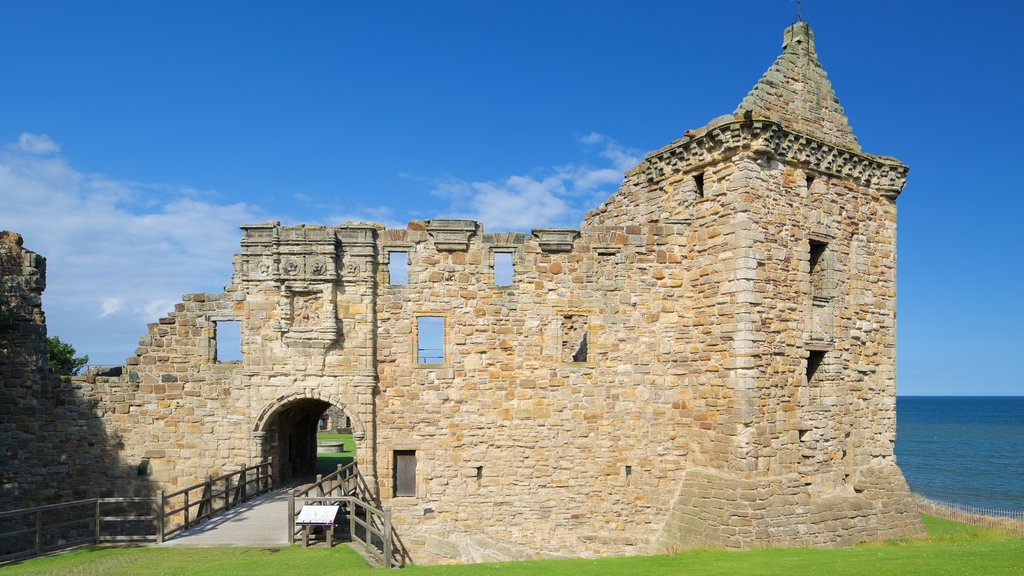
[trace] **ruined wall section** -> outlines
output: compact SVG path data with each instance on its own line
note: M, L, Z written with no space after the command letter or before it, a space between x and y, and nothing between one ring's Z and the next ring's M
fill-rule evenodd
M118 432L125 438L126 458L135 461L147 460L153 480L168 488L194 483L209 474L234 468L250 459L250 452L247 439L239 436L239 429L250 413L249 393L241 377L242 367L240 362L219 362L217 356L217 323L240 320L244 313L245 293L229 291L221 294L206 293L186 294L168 315L148 325L148 333L141 338L134 357L127 359L124 380L134 388L128 412L115 417Z
M0 455L4 463L0 468L0 511L98 496L149 496L150 488L147 478L138 476L132 463L121 459L122 439L110 429L110 401L117 402L124 397L118 378L90 375L79 377L58 377L49 369L46 326L42 305L42 294L45 288L45 258L24 248L22 237L14 232L0 231Z
M380 237L380 254L405 250L410 264L407 285L390 285L383 265L378 299L380 400L378 465L382 498L393 508L398 531L419 561L507 559L565 554L627 554L647 551L661 526L685 467L693 388L688 384L698 357L677 354L680 326L692 322L684 291L691 230L679 225L631 225L514 233L484 234L476 223L465 221L412 222L407 230L384 230ZM444 360L417 362L419 316L441 317L444 323ZM394 496L393 451L416 452L416 495ZM514 277L510 286L495 286L492 265L494 251L513 251ZM571 358L576 342L583 324L588 342L585 360Z

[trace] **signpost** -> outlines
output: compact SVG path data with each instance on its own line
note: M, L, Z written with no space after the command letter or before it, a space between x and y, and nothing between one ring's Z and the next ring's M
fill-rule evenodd
M333 534L337 516L340 506L336 505L305 505L300 511L294 523L303 527L302 538L302 543L303 547L308 547L308 542L310 527L321 526L325 527L326 539L328 547L333 547Z

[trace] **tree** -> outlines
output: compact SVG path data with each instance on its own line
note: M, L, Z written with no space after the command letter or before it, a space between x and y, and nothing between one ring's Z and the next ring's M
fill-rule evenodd
M76 351L71 344L62 342L57 336L48 337L48 358L51 369L58 374L63 375L76 375L89 361L88 355L80 357L75 357Z

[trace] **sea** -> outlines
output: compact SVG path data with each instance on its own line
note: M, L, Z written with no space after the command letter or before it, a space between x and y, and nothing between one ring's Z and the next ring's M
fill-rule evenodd
M1024 511L1024 396L1001 397L897 396L897 433L895 447L896 459L912 491L934 500L1005 510Z

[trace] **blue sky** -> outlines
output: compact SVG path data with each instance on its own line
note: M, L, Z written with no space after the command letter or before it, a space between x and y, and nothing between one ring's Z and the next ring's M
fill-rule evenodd
M614 191L624 171L646 154L735 107L779 53L782 30L794 20L795 6L790 0L739 0L731 2L304 2L0 2L0 227L22 232L29 248L48 256L50 282L44 298L51 333L68 340L97 363L118 364L133 352L138 337L186 292L218 291L228 282L241 224L273 219L293 224L372 220L398 226L413 218L454 216L480 219L489 231L578 224L584 213ZM1020 179L1024 40L1018 29L1024 10L1017 2L804 1L803 14L815 31L817 51L865 152L897 157L912 169L899 206L898 392L902 394L1024 394L1024 378L1012 359L1023 357L1022 244L1018 232L1024 201Z

